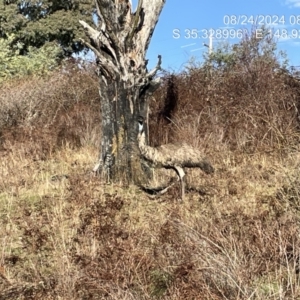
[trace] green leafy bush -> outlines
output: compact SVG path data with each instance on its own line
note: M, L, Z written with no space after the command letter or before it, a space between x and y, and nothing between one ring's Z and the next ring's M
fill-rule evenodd
M62 50L54 43L46 43L40 48L29 47L29 51L27 55L19 55L18 46L14 51L10 46L11 41L14 39L14 35L12 35L7 39L0 38L0 83L11 78L27 76L28 75L42 75L52 70L57 67L59 63L59 59L62 54Z

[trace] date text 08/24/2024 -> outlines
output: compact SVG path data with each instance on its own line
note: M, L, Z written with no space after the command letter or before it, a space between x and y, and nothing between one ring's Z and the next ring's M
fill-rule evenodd
M291 26L300 25L300 15L292 15L288 16L284 15L268 15L270 14L262 15L264 14L258 15L248 15L242 14L244 15L224 15L223 20L223 24L226 26L234 26L238 25L243 26L252 25L259 26L259 27L264 25L267 26Z
M234 39L241 39L246 36L250 36L254 32L256 38L263 38L265 34L263 33L265 32L275 39L300 39L300 28L296 29L297 28L281 28L277 29L271 28L266 29L258 28L253 30L249 30L245 28L241 29L228 28L208 29L204 29L200 30L196 29L186 29L182 30L177 28L173 29L172 36L174 39L178 39L182 38L187 39L202 39L206 40L212 38L219 40Z

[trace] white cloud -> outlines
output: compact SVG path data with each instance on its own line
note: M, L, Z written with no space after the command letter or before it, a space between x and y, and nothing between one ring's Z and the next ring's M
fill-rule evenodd
M300 0L286 0L285 3L286 4L290 7L296 7L300 8Z

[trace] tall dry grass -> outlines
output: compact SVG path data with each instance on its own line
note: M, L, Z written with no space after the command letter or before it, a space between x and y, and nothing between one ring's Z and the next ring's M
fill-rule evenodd
M300 82L281 66L276 55L267 51L274 43L268 37L266 41L258 41L252 35L242 41L235 53L235 62L221 67L215 67L209 64L202 67L195 65L190 65L178 75L166 74L163 79L164 83L151 100L152 106L150 116L151 144L156 145L162 142L175 142L179 140L185 140L191 143L196 143L199 139L204 148L207 144L224 145L234 151L253 153L257 151L270 151L284 149L298 142L299 118ZM266 47L266 54L259 52Z
M176 199L180 189L176 186L158 200L150 198L134 186L124 187L117 184L108 185L91 175L90 171L97 156L100 137L99 101L97 82L89 70L75 70L72 66L45 79L26 79L0 86L1 158L0 165L0 299L229 299L299 299L299 188L300 176L299 169L297 107L299 98L297 81L286 74L280 74L263 65L253 67L254 75L246 72L241 75L241 66L236 66L234 72L216 70L208 74L204 70L193 68L187 73L164 77L165 82L151 101L150 138L152 145L184 140L202 149L213 162L216 169L214 177L195 172L188 172L188 194L184 203L179 203Z
M96 77L91 75L92 70L85 68L78 70L72 62L69 62L60 70L47 77L27 79L18 79L4 83L0 87L0 145L5 148L7 143L26 143L32 141L36 150L44 153L48 153L67 143L75 147L82 146L90 143L95 145L99 143L100 139L100 113L99 96ZM30 151L36 151L32 149Z

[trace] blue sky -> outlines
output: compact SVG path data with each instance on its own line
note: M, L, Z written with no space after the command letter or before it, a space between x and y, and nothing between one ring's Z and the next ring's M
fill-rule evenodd
M151 41L147 56L149 60L149 67L152 68L156 63L158 54L161 54L163 60L162 67L168 70L179 72L192 56L201 62L203 51L208 51L208 48L203 46L203 43L209 44L209 40L206 37L210 28L214 30L214 36L219 32L219 40L225 40L226 35L232 36L226 40L233 44L238 42L243 29L252 28L251 22L258 21L272 27L272 32L278 41L278 49L286 51L288 56L290 65L296 66L300 66L300 0L201 0L167 0L162 12ZM175 38L174 29L181 37ZM218 39L214 38L213 45L216 45ZM133 0L133 6L135 7L138 1Z

